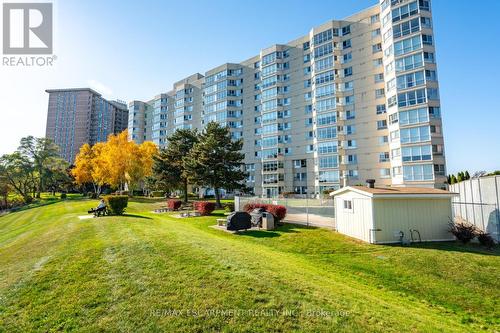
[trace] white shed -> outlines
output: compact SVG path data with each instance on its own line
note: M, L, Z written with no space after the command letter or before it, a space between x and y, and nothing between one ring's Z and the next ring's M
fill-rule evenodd
M355 186L349 186L340 189L330 194L335 199L336 228L338 232L370 243L397 243L403 241L419 240L424 241L437 241L454 240L453 235L448 232L448 224L452 216L451 198L456 194L440 189L416 187L398 187L386 188Z

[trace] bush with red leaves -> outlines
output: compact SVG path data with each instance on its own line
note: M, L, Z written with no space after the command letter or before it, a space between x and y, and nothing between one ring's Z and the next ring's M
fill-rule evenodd
M268 205L266 204L254 202L249 202L243 206L243 210L246 212L250 213L253 210L259 208L263 208L265 209Z
M196 211L200 212L201 215L210 215L215 209L215 204L214 202L204 201L193 202L193 207Z
M279 221L283 220L285 218L287 211L286 207L282 205L267 205L266 210L266 211L270 213Z
M170 199L168 200L167 201L167 206L170 210L174 210L174 211L178 210L181 206L182 202L179 200L174 199Z
M266 212L270 213L279 221L283 220L285 218L287 211L286 207L282 205L277 205L267 204L254 202L250 202L246 204L245 204L243 208L243 210L249 213L254 209L261 208L263 208Z

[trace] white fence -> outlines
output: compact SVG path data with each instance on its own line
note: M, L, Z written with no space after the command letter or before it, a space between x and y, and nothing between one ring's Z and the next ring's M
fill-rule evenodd
M487 176L463 181L457 184L450 185L450 191L458 193L461 196L453 198L453 210L454 216L458 216L473 224L478 228L489 233L498 241L500 241L500 176Z
M248 197L235 197L235 210L243 210L244 204L251 202L257 202L261 203L282 205L287 208L287 214L284 222L335 229L335 219L334 200L330 198L320 199L298 198L270 198Z

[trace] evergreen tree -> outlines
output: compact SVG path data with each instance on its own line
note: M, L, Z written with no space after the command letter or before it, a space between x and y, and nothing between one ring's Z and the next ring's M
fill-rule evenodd
M220 189L232 190L245 188L244 181L246 177L246 173L242 170L244 155L241 151L243 144L242 140L232 140L230 131L228 127L224 127L214 122L210 122L201 135L199 142L195 144L193 148L187 156L185 164L189 175L193 182L200 186L207 186L214 189L217 206L221 208L220 199Z
M465 171L464 178L464 180L469 180L470 178L469 172L467 171Z
M447 178L447 184L451 184L449 185L453 184L451 182L451 175L448 175Z
M459 172L457 176L457 180L458 182L462 182L464 180L463 173L464 172Z
M184 198L184 202L188 202L188 193L189 175L186 170L185 163L186 158L200 138L197 130L183 129L179 129L172 134L168 139L168 144L166 148L161 150L159 154L155 158L153 168L153 173L158 183L164 184L167 188L167 190L180 189L183 191Z
M452 174L451 177L451 184L456 184L458 182L456 176Z

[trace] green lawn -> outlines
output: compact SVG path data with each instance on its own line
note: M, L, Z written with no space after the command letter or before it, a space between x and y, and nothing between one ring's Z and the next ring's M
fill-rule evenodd
M96 201L70 200L0 216L0 332L51 331L115 331L138 332L142 331L227 332L312 331L447 332L500 331L500 251L488 252L475 245L465 247L451 243L430 244L408 248L362 244L328 230L288 226L274 232L255 231L234 235L210 228L217 217L178 219L165 214L149 213L161 203L146 199L130 203L127 216L79 220Z

